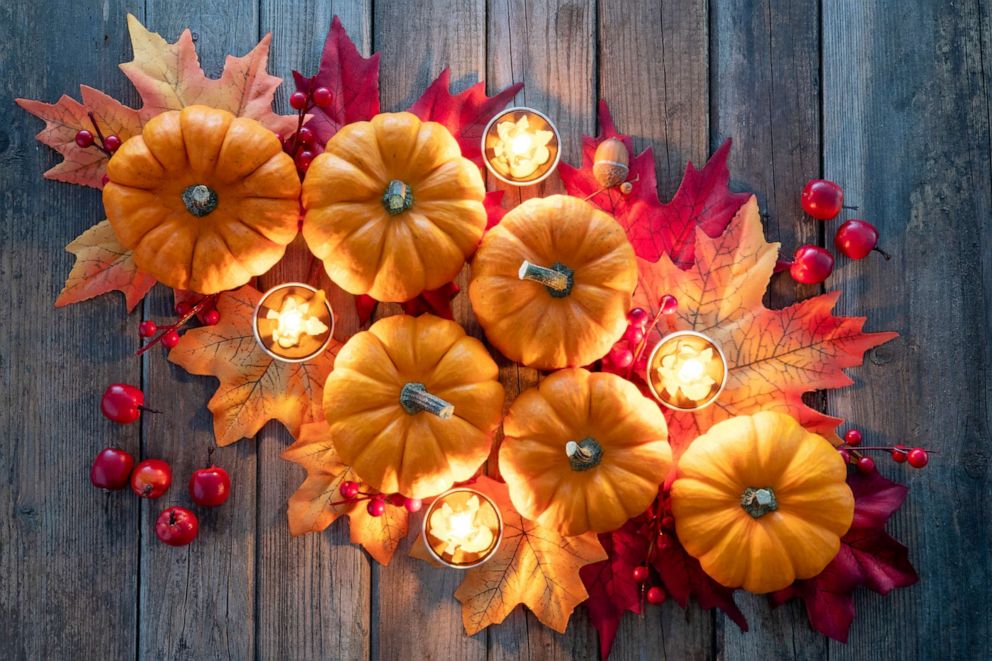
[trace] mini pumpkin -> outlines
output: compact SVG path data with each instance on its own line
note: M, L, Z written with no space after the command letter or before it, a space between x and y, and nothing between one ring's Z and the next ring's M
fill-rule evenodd
M313 254L322 259L329 278L351 294L367 294L380 301L402 302L452 281L477 246L486 226L485 187L478 167L463 157L457 141L442 124L423 121L409 112L379 114L371 120L349 124L336 133L308 169L303 188L303 201L306 213L302 232Z
M202 106L189 106L180 111L163 112L150 120L139 134L123 143L108 164L108 182L102 191L106 214L121 244L132 250L136 267L170 287L208 294L237 287L269 270L281 258L298 231L300 183L293 159L283 152L278 137L255 120L236 116L226 111Z
M603 356L627 329L626 315L638 277L635 254L620 225L612 217L587 202L567 195L527 200L508 213L499 224L487 233L475 257L469 291L472 307L490 342L511 360L544 370L586 365Z
M415 317L401 315L384 318L348 340L337 356L334 367L325 384L323 405L336 451L366 483L385 493L397 492L412 498L430 497L472 476L489 455L492 437L501 419L504 391L498 380L498 368L480 341L467 335L457 323L429 315Z
M710 576L723 585L762 594L784 588L797 579L810 578L820 573L839 551L841 538L853 522L854 497L846 482L847 468L836 449L823 437L805 430L793 417L777 412L760 412L754 415L736 417L719 423L695 440L679 459L678 476L672 487L672 508L680 542Z
M504 437L499 454L500 472L508 485L513 505L526 518L567 535L615 530L630 518L643 513L654 500L673 463L665 419L656 404L642 395L633 383L610 373L592 373L580 367L553 373L515 399L504 422Z

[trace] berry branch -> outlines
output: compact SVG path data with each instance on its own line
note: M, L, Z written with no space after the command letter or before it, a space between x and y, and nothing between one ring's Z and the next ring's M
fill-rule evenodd
M843 444L837 448L845 463L853 464L860 473L871 473L875 468L875 462L873 458L864 454L866 452L888 452L895 463L909 463L912 467L920 469L926 466L929 460L929 455L939 451L920 448L909 448L901 444L897 444L893 446L862 446L862 433L856 429L850 429L845 434Z
M179 342L178 329L184 325L194 316L204 309L217 298L217 294L211 294L203 297L185 311L175 323L165 327L151 340L135 352L135 356L141 356L153 346L160 342L169 349L174 348ZM152 329L151 334L157 330L153 322L143 322L139 332L144 336L148 329Z
M331 105L332 97L330 90L324 86L305 93L301 91L294 92L289 99L290 106L298 111L298 121L296 131L284 141L284 149L293 159L301 176L306 172L315 156L314 152L306 147L313 144L315 137L312 131L304 126L307 112L315 108L327 109Z

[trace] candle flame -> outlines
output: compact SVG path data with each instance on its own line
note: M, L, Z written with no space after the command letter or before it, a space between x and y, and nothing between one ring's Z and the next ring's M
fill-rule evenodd
M473 495L466 502L464 508L455 511L448 502L444 502L441 507L432 514L430 520L430 534L445 543L444 553L451 556L458 550L467 553L482 553L491 547L495 538L494 531L479 518L481 502L477 496Z
M329 329L317 316L310 314L308 303L298 296L290 295L285 298L279 311L269 309L266 315L267 319L276 321L272 334L273 341L282 348L289 348L299 345L301 339L304 335L319 336Z
M681 342L674 352L663 357L657 371L661 382L669 397L676 398L680 393L689 400L698 401L705 399L710 393L716 382L707 371L707 367L714 358L714 350L710 347L700 350Z
M493 145L494 157L491 161L500 171L515 179L523 179L532 175L543 165L551 159L551 153L548 145L554 136L552 131L531 128L527 114L523 115L515 122L511 120L500 122L496 125L498 138Z

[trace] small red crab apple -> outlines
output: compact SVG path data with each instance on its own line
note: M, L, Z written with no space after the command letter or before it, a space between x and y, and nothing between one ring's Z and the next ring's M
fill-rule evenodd
M132 473L130 480L132 491L140 497L151 499L156 499L162 496L171 486L172 478L172 470L168 463L159 459L146 459L139 463Z
M801 196L801 204L805 212L814 218L825 221L835 218L843 208L844 194L843 189L835 182L823 179L811 179L804 187Z
M852 219L843 223L838 229L835 236L835 245L840 252L849 258L856 260L862 259L874 251L879 253L887 260L891 259L890 255L878 246L879 233L876 227L867 221L859 219Z
M90 474L90 481L96 487L109 491L122 489L128 484L130 475L134 465L134 459L131 454L122 449L114 447L109 447L102 450L95 458L92 464Z
M190 544L198 536L199 524L196 514L186 508L175 506L162 511L155 524L156 537L164 543L171 546L184 546Z
M190 496L195 504L205 507L216 507L222 505L229 499L231 490L231 481L228 472L224 469L214 464L204 468L200 468L193 472L188 485Z
M144 395L140 388L132 385L121 383L117 383L109 385L101 398L101 411L105 417L119 424L129 424L138 420L144 410L153 411L144 407Z
M802 245L796 251L792 261L780 260L776 265L776 272L788 269L792 278L797 282L804 284L818 284L823 282L832 272L834 264L834 258L828 251L821 247L812 245Z

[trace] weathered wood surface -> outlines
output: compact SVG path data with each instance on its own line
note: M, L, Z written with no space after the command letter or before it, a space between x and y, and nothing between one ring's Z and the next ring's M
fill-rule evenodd
M881 466L912 486L908 504L891 525L907 544L924 581L884 598L860 592L849 645L835 644L810 631L798 604L770 611L762 598L739 598L752 626L745 635L721 615L669 605L623 622L613 658L786 658L985 659L992 631L989 478L992 352L992 182L989 113L992 28L988 3L909 2L826 1L482 0L236 0L191 4L177 0L30 3L17 0L0 8L0 192L0 285L9 305L0 315L0 473L0 648L5 658L534 658L595 658L598 640L580 611L564 636L545 629L528 612L516 611L503 625L467 639L452 592L459 577L398 555L387 568L377 566L336 526L326 534L289 538L284 505L303 473L277 457L290 438L277 424L218 455L236 479L233 501L203 518L203 539L183 551L157 544L150 525L161 504L93 492L85 476L92 453L112 441L147 457L166 456L183 477L204 460L212 432L205 406L213 382L188 376L152 351L143 363L131 358L139 317L166 318L172 303L167 292L154 292L140 313L123 318L119 298L107 297L56 311L50 308L73 259L61 248L100 216L98 193L38 179L57 157L32 139L39 125L9 101L15 95L52 100L86 82L132 102L134 93L114 65L130 56L123 15L129 10L170 40L190 25L207 72L218 73L225 53L244 53L266 32L274 32L270 67L279 75L314 69L330 17L338 13L361 50L381 52L383 109L404 109L447 64L457 90L486 77L490 92L522 79L527 85L517 100L546 110L563 132L566 161L579 159L579 136L595 129L597 98L608 99L617 125L655 152L661 196L672 196L688 159L700 164L727 136L736 140L731 162L735 187L758 192L769 235L790 250L801 242L830 242L833 229L801 217L797 194L805 180L822 173L843 183L860 214L878 224L894 261L842 262L829 285L845 290L840 312L868 316L873 327L900 330L902 338L870 353L865 367L852 371L858 385L819 400L880 438L934 446L941 451L924 472ZM112 426L95 412L100 389L112 381L140 382L164 415L127 428ZM510 397L536 381L538 374L503 362L502 377ZM769 294L775 306L815 292L782 281ZM310 258L296 250L272 281L307 273ZM463 294L454 309L471 334L480 335ZM533 191L512 192L511 200L561 190L554 178ZM340 323L358 324L348 310Z

